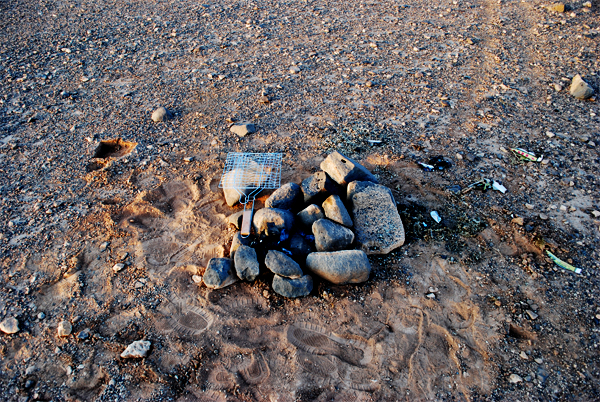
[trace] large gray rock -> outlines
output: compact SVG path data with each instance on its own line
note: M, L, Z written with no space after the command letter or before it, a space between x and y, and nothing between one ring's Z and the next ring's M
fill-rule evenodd
M316 252L308 255L306 261L306 267L313 273L335 284L359 283L364 282L369 278L371 267L366 254L360 250L344 250L346 251L326 252Z
M301 277L304 275L302 270L298 263L296 263L293 259L282 252L274 250L269 250L265 258L265 263L266 267L274 273L278 275L286 277L292 279L296 279Z
M365 181L353 181L348 184L347 188L346 197L346 201L351 203L353 195L364 190L365 188L370 187L375 187L380 186L376 183ZM395 200L391 191L389 188L385 187L389 193L392 200L395 204Z
M354 233L349 229L341 225L326 219L321 219L313 223L312 230L315 240L315 244L317 251L334 251L346 249L354 242Z
M314 204L311 204L303 210L298 213L297 217L301 224L306 227L311 228L313 223L318 220L325 218L324 212L320 206Z
M237 249L242 245L244 245L248 246L250 243L252 239L249 237L245 237L247 238L242 237L240 232L236 232L233 237L232 242L230 249L230 258L233 259L235 258L235 254Z
M325 215L328 218L335 222L347 227L352 227L353 223L351 218L345 206L339 196L335 195L332 195L325 200L322 205Z
M242 225L243 217L243 211L239 211L227 217L227 220L229 224L233 225L236 229L240 230Z
M301 188L304 195L304 200L305 204L315 203L320 204L330 195L339 193L339 190L333 180L323 171L319 171L302 181Z
M315 251L315 244L314 240L310 240L305 236L299 234L295 234L290 237L289 244L289 248L295 260L302 262L304 261L307 255Z
M208 288L215 289L219 289L230 285L236 282L238 279L234 271L233 259L225 258L214 258L210 259L203 278L203 282Z
M320 165L321 169L325 172L336 182L341 185L346 185L351 182L356 180L367 181L378 183L378 179L369 171L364 166L336 151L333 151Z
M405 238L404 228L394 200L388 188L380 185L373 186L365 186L362 190L354 192L351 199L354 224L354 231L356 238L356 244L364 251L368 254L386 254L404 244Z
M254 281L260 272L259 265L256 252L253 248L245 245L240 245L235 253L234 262L235 267L237 274L240 279L246 280L251 282Z
M294 221L294 217L291 211L274 208L263 208L255 212L253 219L253 225L256 234L260 236L280 236L282 230L285 230L289 234L293 226Z
M312 277L308 275L305 275L300 278L296 279L291 279L275 275L273 279L272 287L275 292L283 296L292 298L306 296L311 292L313 288L313 284Z
M302 203L303 198L303 194L300 186L295 183L287 183L271 194L265 202L265 207L270 208L274 208L290 210L295 209Z
M572 78L572 82L570 88L570 94L574 97L583 100L588 99L594 94L594 89L586 82L582 78L579 74Z

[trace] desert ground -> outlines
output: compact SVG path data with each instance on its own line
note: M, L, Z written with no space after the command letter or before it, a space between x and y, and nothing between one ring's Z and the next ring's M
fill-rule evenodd
M564 10L541 0L342 1L338 0L256 1L4 0L0 2L0 254L2 265L0 276L0 400L13 401L587 401L600 400L600 257L600 121L599 94L600 14L596 0L564 3ZM337 286L317 278L310 296L292 299L273 293L268 273L215 291L194 282L212 257L227 257L234 230L226 219L241 207L228 207L218 186L228 152L283 152L282 183L298 183L318 170L321 160L336 150L366 166L393 193L406 231L406 244L386 255L369 255L372 270L368 282ZM575 99L568 90L576 74L597 91L589 100ZM129 343L148 340L152 347L145 358L121 358ZM484 177L495 180L508 190L461 191ZM242 137L229 130L232 122L251 122L257 131ZM515 146L544 157L539 162L526 162L509 151ZM440 155L452 166L428 172L420 165ZM553 263L546 251L582 270L578 275ZM170 113L157 123L150 116L160 106ZM263 191L255 208L260 208L270 192ZM435 209L443 220L437 224L429 214ZM310 342L324 344L316 353Z

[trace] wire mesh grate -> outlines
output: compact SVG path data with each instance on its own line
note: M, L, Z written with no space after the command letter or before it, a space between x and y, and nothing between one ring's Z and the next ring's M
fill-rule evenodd
M281 163L283 154L279 153L228 153L222 177L218 188L249 189L276 189L280 187L281 175Z

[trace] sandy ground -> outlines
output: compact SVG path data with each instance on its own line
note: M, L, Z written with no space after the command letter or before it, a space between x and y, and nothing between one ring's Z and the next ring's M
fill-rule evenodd
M600 112L597 99L575 100L568 91L571 78L578 73L599 92L600 19L597 4L568 3L566 13L549 12L544 1L452 1L430 2L296 1L199 3L191 1L14 1L0 1L0 192L1 320L17 318L20 331L0 336L0 399L13 401L44 400L104 401L125 400L235 401L596 400L600 398L598 273ZM367 283L341 287L318 281L311 296L293 300L272 293L268 276L213 292L192 282L192 275L202 273L210 257L227 256L233 232L224 218L237 209L226 206L218 184L227 152L283 152L283 182L298 182L314 172L330 150L338 150L364 163L394 192L407 232L407 244L388 255L370 257L374 272ZM147 359L126 360L119 356L131 341L148 340L153 344ZM509 191L455 193L483 177L498 179ZM453 165L444 171L424 172L416 162L443 154ZM506 151L515 145L545 156L541 163L523 163ZM251 121L259 131L242 138L228 131L230 121ZM100 149L100 141L119 138L138 144L110 156L111 149ZM583 270L578 276L553 264L545 253L546 249ZM156 124L149 116L160 105L171 111L170 119ZM58 323L65 320L73 324L71 336L57 337ZM443 219L438 225L428 214L436 209ZM118 273L112 269L117 262L126 264Z

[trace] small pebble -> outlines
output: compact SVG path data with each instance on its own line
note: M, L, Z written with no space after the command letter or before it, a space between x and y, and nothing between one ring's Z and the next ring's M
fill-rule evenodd
M524 222L524 219L521 217L514 217L511 222L516 224L520 226L523 226Z
M163 107L159 107L152 113L151 117L154 122L160 122L164 121L167 117L167 110Z
M535 361L537 364L541 364L543 363L543 359L539 358L536 358Z
M600 217L600 211L595 210L591 212L594 217L596 218Z
M527 203L526 202L525 206L527 209L532 210L534 209L534 205Z
M128 346L120 355L123 358L142 358L147 356L149 352L151 345L151 341L135 341Z
M539 215L540 219L544 220L548 220L549 217L547 217L549 216L543 213L540 213Z
M298 66L294 66L290 68L289 71L292 74L297 74L301 71L299 67Z
M538 314L537 314L534 312L530 310L526 310L527 315L529 316L531 320L534 320L538 318Z
M6 334L13 334L19 331L19 323L17 319L13 317L9 317L0 323L0 331L4 332Z
M546 134L547 137L552 138L556 135L553 132L547 131Z
M523 381L522 377L516 374L511 374L509 378L509 382L515 384Z
M434 293L430 293L425 296L430 299L434 299L436 296Z
M89 328L86 328L77 335L77 338L83 340L88 339L90 336L90 332L91 332Z
M125 264L123 263L116 263L112 268L112 269L114 272L118 272L122 270L125 266Z
M72 326L70 322L65 320L63 320L58 324L57 331L59 337L65 337L70 335L72 331Z
M45 316L45 313L41 312L37 315L37 318L41 320L45 318L46 314Z
M521 351L519 355L522 359L527 360L529 359L529 357L526 353L525 351Z
M101 252L105 251L108 247L110 243L108 242L103 242L100 246L100 252Z
M197 284L201 284L202 282L202 276L196 275L192 275L192 281Z

